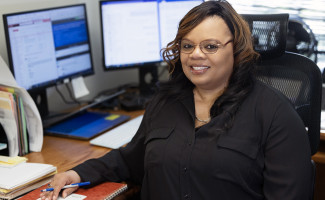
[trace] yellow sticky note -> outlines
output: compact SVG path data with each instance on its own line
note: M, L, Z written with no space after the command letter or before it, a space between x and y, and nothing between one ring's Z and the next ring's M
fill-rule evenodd
M20 163L28 161L27 160L27 158L23 157L16 156L16 157L0 156L0 166L5 167L7 167L14 166Z
M112 114L105 118L107 120L111 120L111 121L116 119L121 116L116 114Z

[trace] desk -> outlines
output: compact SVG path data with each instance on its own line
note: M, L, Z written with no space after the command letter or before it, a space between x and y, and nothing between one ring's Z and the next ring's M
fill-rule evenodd
M100 157L110 151L110 149L102 147L90 145L88 141L84 141L75 139L44 135L43 147L41 152L33 152L26 155L28 162L32 162L52 164L58 168L58 172L63 172L91 158L95 158ZM110 113L116 113L130 115L132 119L144 113L143 109L141 111L134 111L130 112L122 111L113 111Z

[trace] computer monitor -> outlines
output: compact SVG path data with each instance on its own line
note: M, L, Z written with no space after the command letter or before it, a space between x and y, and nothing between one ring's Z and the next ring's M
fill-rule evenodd
M9 66L19 86L23 87L30 93L36 104L40 112L41 116L45 117L49 114L46 92L46 88L78 76L86 76L94 73L93 68L87 20L86 8L85 4L79 4L68 6L26 11L17 13L4 14L3 17L8 54Z
M139 68L139 84L141 93L150 93L152 86L158 81L157 66L162 62L162 58L160 50L175 38L179 22L181 19L189 10L203 2L202 0L106 0L100 2L101 23L102 31L103 53L103 61L105 70L111 70L133 68ZM151 82L147 83L146 77L149 72L152 77Z

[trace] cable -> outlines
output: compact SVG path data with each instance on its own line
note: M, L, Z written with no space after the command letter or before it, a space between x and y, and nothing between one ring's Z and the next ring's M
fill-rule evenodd
M79 104L80 106L80 103L75 101L71 102L72 101L67 101L64 96L58 88L57 84L56 86L55 84L55 88L58 93L63 101L64 103L69 104Z

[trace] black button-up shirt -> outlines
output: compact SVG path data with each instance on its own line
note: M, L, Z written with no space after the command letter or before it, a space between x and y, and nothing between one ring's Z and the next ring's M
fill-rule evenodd
M226 133L220 130L226 116L222 115L215 117L207 124L195 130L195 121L194 100L192 91L187 91L188 95L182 99L169 102L158 112L151 105L147 109L139 129L132 141L124 148L112 151L99 159L92 159L74 168L84 181L90 181L95 184L101 181L123 181L130 180L142 185L142 200L192 200L238 200L257 200L261 199L276 200L284 199L291 200L308 199L311 176L311 162L310 149L307 134L303 123L287 99L280 94L261 83L257 82L253 90L240 107L233 122L233 126Z

